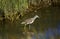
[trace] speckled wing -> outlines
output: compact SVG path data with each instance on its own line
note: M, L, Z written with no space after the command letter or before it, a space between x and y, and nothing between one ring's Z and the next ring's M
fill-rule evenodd
M20 24L32 24L33 23L33 19L31 18L29 19L27 19Z
M25 20L26 22L26 24L32 24L34 22L33 18L32 18Z

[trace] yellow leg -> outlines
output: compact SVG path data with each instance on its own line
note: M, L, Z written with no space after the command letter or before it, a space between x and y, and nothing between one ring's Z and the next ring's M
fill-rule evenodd
M30 24L29 26L29 31L30 29Z
M26 24L24 27L24 31L26 32Z
M26 25L24 26L25 38L26 39L27 39L27 36Z

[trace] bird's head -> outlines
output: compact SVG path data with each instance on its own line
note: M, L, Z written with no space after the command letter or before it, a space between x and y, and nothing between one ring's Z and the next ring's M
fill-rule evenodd
M36 18L41 18L37 15L35 15Z

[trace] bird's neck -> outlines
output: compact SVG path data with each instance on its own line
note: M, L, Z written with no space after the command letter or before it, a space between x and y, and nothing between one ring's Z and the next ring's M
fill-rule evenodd
M36 15L33 19L35 20L37 18Z

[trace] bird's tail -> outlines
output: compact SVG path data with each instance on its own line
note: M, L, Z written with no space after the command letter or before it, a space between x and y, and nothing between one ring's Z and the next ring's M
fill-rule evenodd
M25 22L20 23L23 24L25 24Z

